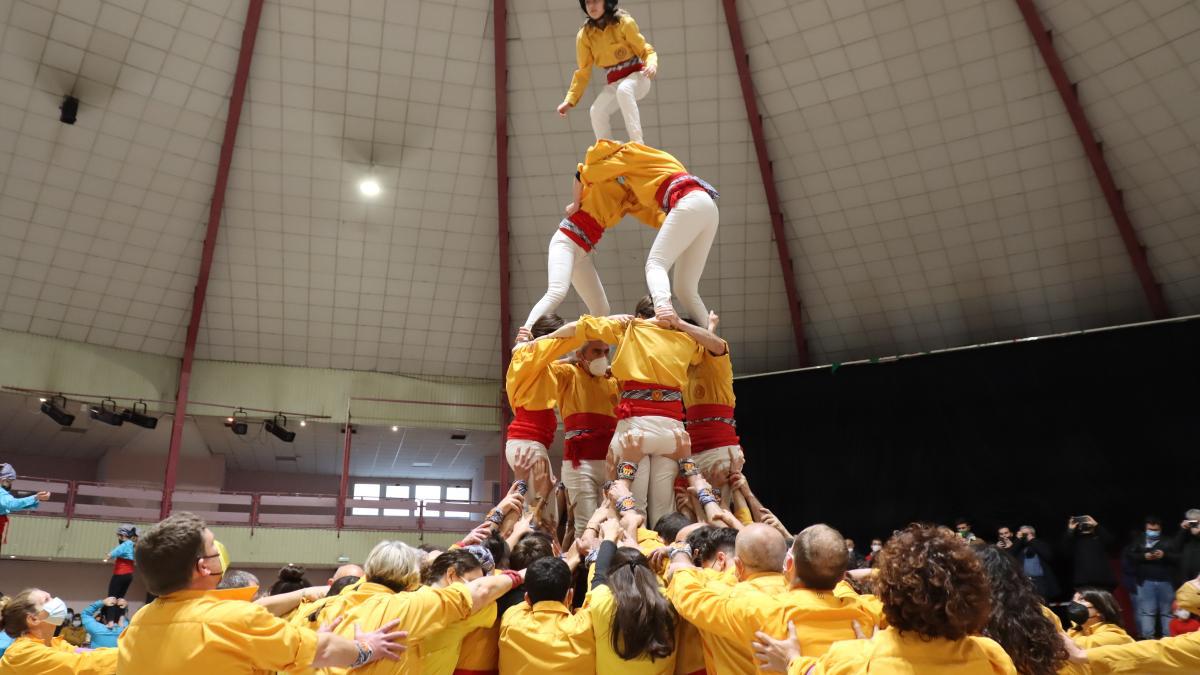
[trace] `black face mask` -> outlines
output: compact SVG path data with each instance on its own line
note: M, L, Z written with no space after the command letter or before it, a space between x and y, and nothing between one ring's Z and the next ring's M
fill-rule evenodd
M1067 615L1069 620L1075 625L1082 626L1089 620L1090 616L1088 607L1078 602L1071 602L1067 607Z

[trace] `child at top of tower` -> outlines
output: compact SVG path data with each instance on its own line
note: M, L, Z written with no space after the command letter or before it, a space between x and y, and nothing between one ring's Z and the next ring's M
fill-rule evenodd
M606 70L606 84L589 110L596 139L613 139L610 118L618 107L622 114L630 141L644 142L638 102L648 94L657 72L658 58L653 48L641 33L636 22L626 11L617 9L617 0L578 0L588 19L576 36L577 67L565 100L556 108L563 118L578 103L590 81L592 65Z

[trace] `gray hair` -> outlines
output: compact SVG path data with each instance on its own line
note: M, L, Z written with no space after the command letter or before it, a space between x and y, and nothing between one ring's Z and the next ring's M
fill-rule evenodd
M421 565L424 555L421 551L400 541L385 540L376 545L368 555L364 565L364 569L368 582L378 583L398 592L420 585Z
M1031 525L1021 525L1019 529L1019 530L1026 529L1030 531L1035 535L1036 535L1036 528Z
M245 588L253 586L257 587L260 586L259 579L253 574L247 571L239 570L229 570L224 575L217 587L219 589L228 589Z
M1193 508L1188 510L1185 515L1186 520L1200 520L1200 509Z

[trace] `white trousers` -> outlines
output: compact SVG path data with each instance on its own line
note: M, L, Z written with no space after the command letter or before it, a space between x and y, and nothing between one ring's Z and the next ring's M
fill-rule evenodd
M505 449L505 455L511 470L514 466L514 461L518 452L527 449L532 450L537 459L545 461L551 472L553 467L546 447L539 442L525 439L506 440ZM530 484L526 496L526 510L528 510L537 496L542 496L551 501L549 513L557 518L557 510L553 484L541 486Z
M740 445L716 447L699 453L693 453L692 459L706 480L713 484L713 474L720 471L728 473L732 464L730 456L731 450L735 458L744 460L744 454ZM732 500L732 491L728 485L719 485L722 491L721 503L723 507L729 508Z
M607 479L607 464L605 460L580 460L580 467L574 468L570 459L563 459L561 477L568 490L569 498L574 504L574 518L576 537L582 536L585 527L604 497L602 493L603 484Z
M596 139L614 139L611 124L611 117L618 107L622 114L630 142L644 143L640 114L637 101L645 97L651 89L651 81L641 71L630 74L618 82L604 86L589 110Z
M619 420L610 447L615 456L620 456L620 437L632 429L639 429L643 434L642 449L645 456L640 462L631 490L640 503L646 505L647 517L646 528L651 529L659 518L675 510L674 497L674 480L678 473L678 461L668 456L676 451L675 429L684 430L684 424L680 421L661 416L639 416Z
M668 214L648 254L645 266L647 284L657 309L671 302L672 286L666 271L674 265L674 292L681 305L675 309L680 316L691 319L700 325L707 325L708 311L697 289L719 226L719 212L714 201L707 192L695 191L684 196Z
M594 316L609 316L610 306L598 273L595 267L592 254L587 252L560 230L556 230L548 249L548 283L546 293L534 306L524 325L527 329L539 318L556 310L566 297L568 285L573 286L586 306L589 313Z

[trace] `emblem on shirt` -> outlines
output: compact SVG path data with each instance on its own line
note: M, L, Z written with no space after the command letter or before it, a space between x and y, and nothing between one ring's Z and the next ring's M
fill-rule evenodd
M661 402L663 398L663 394L661 390L654 390L651 397L653 401Z
M616 52L616 58L620 61L626 60L628 55L628 51L623 47L619 47Z
M707 393L705 387L702 385L695 385L695 394L696 398L701 398L705 397L706 393Z

